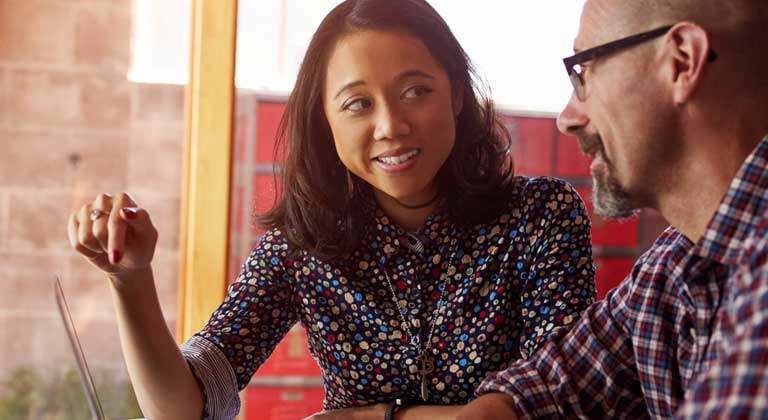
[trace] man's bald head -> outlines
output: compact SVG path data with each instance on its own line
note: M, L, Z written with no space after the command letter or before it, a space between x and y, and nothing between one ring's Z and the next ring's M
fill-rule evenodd
M616 13L614 21L626 29L631 29L630 32L682 21L690 21L698 24L710 30L745 28L755 23L768 21L768 1L764 0L616 0L587 0L590 2L601 3Z
M639 33L665 25L672 25L681 22L691 22L703 28L707 33L713 49L726 59L726 63L719 64L720 68L731 74L738 74L732 70L739 67L768 70L768 55L760 53L768 39L768 0L587 0L582 18L582 28L588 39L578 44L583 48L606 42L635 33ZM758 77L758 74L752 74L748 77Z

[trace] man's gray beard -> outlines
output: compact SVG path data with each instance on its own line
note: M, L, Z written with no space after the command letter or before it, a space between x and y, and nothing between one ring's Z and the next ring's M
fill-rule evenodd
M605 163L605 171L597 174L592 173L593 183L592 199L594 211L602 217L609 219L619 219L631 217L637 212L633 206L629 195L612 174L613 167L611 162L605 154L602 139L598 133L591 134L584 132L577 134L580 149L586 153L597 148L600 155Z
M615 178L610 173L610 165L606 165L606 171L598 176L593 173L593 184L592 201L595 212L602 217L608 219L620 219L632 217L637 211L633 206L629 194L621 186Z

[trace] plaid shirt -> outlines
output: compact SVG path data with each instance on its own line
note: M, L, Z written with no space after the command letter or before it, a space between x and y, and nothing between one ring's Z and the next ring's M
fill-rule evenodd
M664 418L697 419L726 418L732 419L755 418L768 419L768 213L768 140L767 136L747 159L734 179L702 238L695 244L673 228L668 228L638 261L627 278L603 300L592 305L571 329L561 328L531 357L487 378L476 393L503 392L513 397L515 410L520 418Z

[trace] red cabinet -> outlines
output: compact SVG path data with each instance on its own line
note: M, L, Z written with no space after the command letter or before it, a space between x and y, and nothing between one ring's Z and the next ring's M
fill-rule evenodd
M628 257L600 256L594 256L594 261L596 269L596 283L598 299L603 299L607 292L619 285L626 277L630 273L634 263L634 257Z
M274 156L273 152L279 124L285 109L285 104L278 102L258 102L256 109L256 149L255 162L262 163L271 163Z
M512 140L512 151L515 167L515 173L530 176L552 175L553 146L553 138L555 127L553 119L542 117L527 117L503 116L502 118Z
M317 363L309 353L306 334L304 329L297 323L286 335L267 360L260 368L254 378L262 376L290 376L313 377L317 378L321 376L321 372Z
M320 387L278 386L251 386L246 390L245 405L244 403L245 420L295 420L305 418L322 410L322 402L324 395L324 389Z
M562 134L558 130L557 137L557 154L555 175L561 177L582 177L587 178L591 176L590 171L590 158L583 153L580 148L576 137Z
M609 247L636 247L639 235L638 228L638 218L634 217L626 220L607 220L594 213L591 195L592 191L592 187L577 187L576 189L582 197L587 207L592 224L592 241L594 246Z

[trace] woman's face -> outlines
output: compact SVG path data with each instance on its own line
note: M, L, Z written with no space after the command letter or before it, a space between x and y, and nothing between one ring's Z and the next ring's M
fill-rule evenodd
M460 109L460 98L453 96L447 73L418 38L399 31L381 31L363 30L344 36L336 43L329 57L323 97L325 115L329 123L340 160L350 171L373 186L379 199L385 198L382 193L404 204L416 205L429 201L437 193L436 174L448 157L455 143L455 116Z

